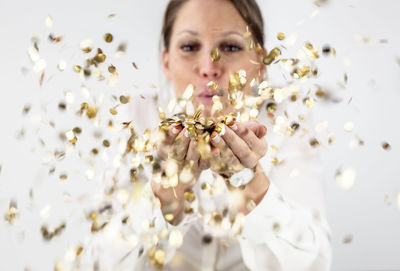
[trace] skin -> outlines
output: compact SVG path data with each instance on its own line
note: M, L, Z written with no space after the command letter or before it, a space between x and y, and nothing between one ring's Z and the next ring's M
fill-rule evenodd
M204 102L198 96L211 80L217 82L219 86L228 86L230 73L245 69L248 81L254 78L260 82L265 72L265 67L262 63L262 57L253 50L246 50L246 41L243 37L247 24L230 1L222 0L190 0L183 5L179 11L173 27L169 50L162 50L162 62L166 78L171 82L178 97L182 95L189 83L195 86L193 103L195 107ZM235 122L230 127L226 127L226 133L222 136L215 132L211 135L212 153L216 159L221 159L232 167L229 169L218 173L229 176L243 168L256 168L254 179L242 190L240 190L241 198L238 202L237 209L245 214L251 212L246 207L246 203L252 199L257 205L268 190L269 180L262 170L258 160L266 154L267 144L263 138L267 131L266 127L256 122L242 123ZM186 136L184 127L170 127L168 134L159 146L158 153L161 158L167 160L169 151L173 150L175 159L182 162L182 167L193 160L195 167L194 180L187 184L179 184L173 192L173 188L163 189L160 184L152 183L153 190L160 201L163 208L172 202L178 202L178 206L173 213L175 218L171 223L176 224L181 220L184 201L183 193L192 188L202 170L211 167L208 163L202 160L196 149L195 141ZM211 51L216 48L220 49L221 59L214 63L210 57ZM203 114L210 115L211 105L205 104ZM226 90L220 98L223 103L227 104L228 99ZM250 63L250 59L262 64ZM246 88L244 93L248 94L250 90ZM178 137L180 144L174 144ZM227 112L233 111L228 107Z

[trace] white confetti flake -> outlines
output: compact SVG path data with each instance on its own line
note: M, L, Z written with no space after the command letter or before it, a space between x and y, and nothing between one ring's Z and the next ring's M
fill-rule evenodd
M342 189L346 191L350 190L354 187L356 176L356 170L352 168L347 168L343 170L338 170L336 174L336 182L338 186Z

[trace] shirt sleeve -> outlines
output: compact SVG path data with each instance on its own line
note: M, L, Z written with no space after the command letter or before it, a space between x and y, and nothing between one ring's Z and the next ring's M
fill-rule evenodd
M267 174L271 184L266 194L259 204L248 215L243 218L243 229L239 239L244 261L251 270L329 270L331 263L331 232L325 217L322 184L322 175L323 171L316 152L309 145L305 137L297 137L283 142L280 154L280 163Z

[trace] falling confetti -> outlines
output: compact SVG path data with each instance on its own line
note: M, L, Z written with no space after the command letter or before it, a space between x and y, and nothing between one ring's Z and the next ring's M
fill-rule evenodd
M382 142L381 145L384 150L389 151L391 150L391 145L387 142Z
M353 131L354 130L354 126L355 126L353 122L349 121L350 122L346 122L344 125L344 131L349 132Z
M220 49L216 48L212 50L210 55L211 59L213 62L217 62L221 59L221 55L219 50Z
M75 172L79 171L86 185L95 185L96 189L88 195L77 196L75 192L64 192L60 198L64 203L76 202L81 206L85 215L84 227L90 230L85 238L90 244L100 233L124 243L131 249L118 258L122 261L141 255L157 268L162 268L166 261L169 248L178 248L183 245L184 235L181 231L167 227L158 231L157 226L163 222L153 218L138 220L130 208L140 201L145 201L153 206L158 206L159 202L151 198L152 193L145 188L150 179L164 188L172 188L174 195L178 195L177 184L189 184L194 180L197 165L192 161L182 166L174 148L168 151L166 161L161 161L155 151L158 143L162 141L172 125L188 131L184 134L194 140L201 159L212 165L215 170L232 170L233 166L212 155L211 134L217 132L221 137L229 131L227 127L237 122L256 120L266 114L278 136L287 137L298 135L306 136L310 146L319 149L327 140L321 136L328 132L328 121L322 121L312 126L306 126L307 118L299 113L292 116L284 111L285 102L297 104L311 112L320 100L329 101L329 91L323 87L302 90L300 85L310 79L315 79L319 73L315 62L320 55L334 55L334 49L329 46L321 47L316 44L306 43L300 49L303 58L286 58L287 48L296 44L297 35L279 32L276 37L281 45L266 53L262 47L254 43L252 34L248 29L243 34L247 50L255 50L263 59L263 64L280 66L289 86L273 87L274 82L266 79L261 82L256 78L250 78L245 70L231 71L226 87L216 79L207 83L208 89L219 94L212 97L212 117L205 116L205 108L194 103L198 89L190 83L181 97L170 102L185 109L178 113L171 113L170 108L158 108L159 128L139 134L133 120L125 119L124 110L131 103L148 101L152 98L131 96L130 89L119 89L119 72L123 76L124 72L120 57L126 55L127 43L116 44L111 33L105 33L100 45L89 39L82 40L76 50L80 58L65 58L52 62L45 60L44 48L37 38L28 50L28 56L44 90L51 75L47 66L57 65L57 76L64 76L72 72L79 84L78 89L69 89L62 91L52 108L58 110L60 120L41 105L27 103L22 110L23 114L55 130L54 136L58 141L58 147L53 146L41 129L35 133L42 138L38 145L44 151L39 156L49 178L53 178L59 186L69 185L77 180ZM214 210L209 213L198 212L196 205L200 196L194 190L184 190L183 214L197 216L211 225L210 232L200 237L204 247L214 241L214 231L222 229L240 234L241 223L235 221L230 209ZM44 221L40 229L43 239L49 242L57 237L62 237L62 233L74 220L63 222L57 225L46 223L56 212L55 206L45 205L40 208L40 216ZM76 265L93 250L86 242L72 245L66 254ZM348 191L354 185L355 171L349 168L335 174L338 186ZM199 184L202 192L212 196L221 191L210 181ZM67 36L49 34L52 48L67 44ZM273 153L269 159L274 166L280 166L286 161L279 156L279 147L271 146ZM11 205L5 216L6 221L12 223L21 214L15 205ZM172 203L163 214L166 221L172 222L177 218L175 211L176 206ZM210 52L210 59L215 63L226 55L217 47ZM284 230L284 226L277 222L269 229L278 234ZM250 211L256 207L255 200L245 200L245 208ZM134 228L139 225L146 229L146 236L136 235ZM290 171L290 177L295 178L303 173L300 168ZM68 168L62 163L73 160L77 169ZM128 68L131 64L137 74L137 63L125 59ZM93 260L93 269L102 270L99 261ZM262 64L258 59L249 59L253 67ZM93 80L108 90L104 92L93 85ZM158 89L157 85L146 83L146 88ZM178 136L175 142L178 148L183 139ZM57 270L62 270L62 262L56 262ZM37 110L43 110L39 117L33 117ZM329 135L329 144L334 142L334 135ZM248 87L255 91L250 96L247 92ZM98 205L87 207L95 200ZM113 13L106 18L110 19L117 16ZM111 170L111 177L106 174L106 170ZM340 81L347 82L347 76ZM100 48L106 41L104 49ZM226 101L221 97L228 96Z
M104 35L104 39L107 43L111 43L113 40L113 35L109 33L107 33Z
M51 16L47 16L45 21L46 27L51 28L53 25L53 20Z
M336 173L335 180L336 178L336 184L342 189L346 191L347 191L351 190L354 186L356 177L356 173L355 169L351 168L347 168L343 170L338 170Z
M281 32L280 31L277 35L277 39L280 40L284 40L285 38L285 34Z
M353 240L353 236L351 235L346 235L343 239L343 243L346 244L348 244L352 242Z

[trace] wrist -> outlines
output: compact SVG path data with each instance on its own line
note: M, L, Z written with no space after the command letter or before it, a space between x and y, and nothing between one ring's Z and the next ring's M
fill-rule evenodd
M262 167L258 162L257 164L255 174L251 182L250 183L246 185L243 192L247 202L250 201L254 201L254 202L257 206L261 201L267 192L269 187L270 181L263 171Z

